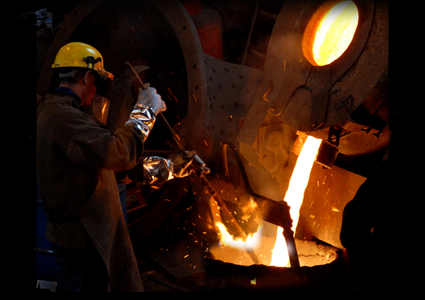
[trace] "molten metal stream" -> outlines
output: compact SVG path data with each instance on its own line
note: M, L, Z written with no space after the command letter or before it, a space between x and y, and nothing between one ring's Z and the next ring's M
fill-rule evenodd
M299 218L299 213L302 203L304 197L304 193L308 183L312 167L322 140L309 136L308 136L305 142L298 158L289 183L289 186L284 199L290 207L290 212L293 222L292 229L295 233ZM283 267L287 266L289 260L288 253L286 249L286 242L283 235L283 229L278 226L275 245L273 249L273 255L270 265Z
M293 227L294 233L298 222L299 216L299 212L303 199L305 190L309 180L310 173L320 145L322 140L309 136L305 142L298 158L290 180L289 186L284 199L288 204L291 207L290 212L293 223ZM252 235L248 235L245 241L241 239L236 239L228 233L225 226L220 222L219 218L215 218L214 218L220 233L220 243L224 246L228 246L232 248L243 249L247 247L252 248L256 251L256 247L259 247L258 241L260 240L261 230L261 223L258 231ZM283 229L281 227L277 227L277 232L276 241L273 248L273 253L270 265L285 267L288 265L289 259L288 252L286 246L286 242L282 233ZM255 202L251 201L252 208L255 208Z

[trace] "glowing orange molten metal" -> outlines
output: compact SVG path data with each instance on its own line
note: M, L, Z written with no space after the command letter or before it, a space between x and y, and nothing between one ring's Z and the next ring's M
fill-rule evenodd
M353 38L358 25L359 15L358 10L353 1L327 1L317 9L309 21L307 25L303 36L302 45L303 52L307 59L315 66L324 66L330 64L341 56L349 46Z
M299 217L299 213L304 196L304 192L307 186L309 179L311 170L322 140L309 136L308 136L305 142L298 158L289 183L289 186L284 199L290 207L290 213L293 221L292 230L295 232ZM287 266L289 259L286 247L286 242L283 236L283 229L278 226L275 245L273 251L272 261L271 261L270 265L283 267Z
M294 233L298 222L300 209L304 197L304 193L308 183L312 166L316 157L318 149L322 140L308 136L299 155L289 183L288 189L284 199L290 207L290 212L293 223L293 228ZM220 222L217 210L215 220L215 224L219 230L222 247L229 246L234 249L239 249L243 250L246 245L257 251L261 237L262 226L260 223L259 230L255 233L249 236L245 242L240 239L236 239L228 233L227 228ZM272 256L271 261L269 265L285 267L288 265L289 259L285 240L282 233L283 229L277 226L277 234ZM254 209L256 205L252 199L246 209ZM261 258L265 257L259 253Z

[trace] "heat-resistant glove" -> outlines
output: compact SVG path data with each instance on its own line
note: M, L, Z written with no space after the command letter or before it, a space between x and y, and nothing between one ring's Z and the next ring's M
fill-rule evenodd
M192 170L188 168L192 162L196 154L196 151L187 151L187 155L179 154L169 158L164 158L156 156L151 156L144 158L143 163L143 176L144 178L143 183L148 185L152 185L157 184L161 182L168 181L175 178L181 178L191 175Z
M173 173L174 177L178 178L182 178L188 176L192 173L192 169L188 169L192 162L196 154L195 150L191 151L186 151L187 155L180 154L173 156L168 157L170 158L174 166Z
M165 103L161 98L161 97L157 92L155 88L150 87L145 90L140 90L139 94L138 95L138 99L136 105L140 105L146 108L151 108L155 115L156 116L161 112L165 111L167 108Z
M130 114L130 118L125 125L128 126L132 126L136 128L144 143L149 135L152 129L156 119L155 115L151 108L136 105Z
M143 138L143 141L145 141L149 135L152 129L156 119L156 115L160 112L165 111L166 107L165 102L161 100L161 96L157 93L156 89L150 87L145 90L141 90L138 96L137 102L134 108L130 114L130 118L126 123L126 125L130 125L137 128Z

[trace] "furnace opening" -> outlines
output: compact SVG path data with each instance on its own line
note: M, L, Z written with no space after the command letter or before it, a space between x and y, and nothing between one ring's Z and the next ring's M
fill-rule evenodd
M312 65L317 66L324 66L330 64L341 56L347 49L351 43L357 28L359 17L359 13L357 7L353 1L326 1L314 12L307 25L302 38L302 46L303 54Z

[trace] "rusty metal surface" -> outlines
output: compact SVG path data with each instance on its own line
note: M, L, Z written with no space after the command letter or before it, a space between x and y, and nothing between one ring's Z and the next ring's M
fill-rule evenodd
M357 59L355 64L333 85L329 94L329 102L328 109L324 123L321 128L326 128L338 122L343 124L349 120L347 115L351 114L355 109L361 105L368 96L376 98L380 104L387 99L374 94L388 93L388 84L379 86L378 84L382 78L387 78L388 58L389 53L388 44L388 2L380 0L376 1L373 20L367 40L361 53Z
M388 14L386 1L356 1L360 16L358 28L351 44L345 53L338 59L330 65L322 67L313 67L304 57L301 47L301 41L304 30L309 18L322 2L316 1L286 1L276 21L270 40L266 59L264 85L269 85L273 89L267 94L268 102L257 100L251 108L247 115L246 121L239 134L238 140L252 146L255 139L257 132L267 115L275 114L279 116L281 121L298 130L309 132L328 127L338 122L346 122L349 114L357 108L373 90L383 75L388 64ZM368 62L369 66L362 65Z
M250 106L255 100L255 92L258 84L261 82L263 73L258 70L244 66L229 63L204 54L205 71L207 82L207 104L205 108L206 114L206 123L207 135L204 139L196 141L198 148L200 143L205 143L208 147L208 151L204 156L206 160L216 172L222 173L221 164L217 164L220 155L221 147L220 143L225 140L229 140L234 143L240 127L239 121L245 117Z
M318 164L314 164L310 176L309 182L304 195L304 200L300 210L300 217L296 232L296 238L310 240L313 236L327 243L339 248L343 248L339 238L342 221L342 215L345 205L353 198L361 184L366 180L366 178L334 166L330 169L324 169Z
M300 81L291 86L286 86L273 104L276 105L276 113L280 115L280 118L294 128L307 132L316 130L323 127L325 128L329 126L323 126L327 117L327 112L330 90L333 85L356 61L362 52L369 33L373 18L374 8L374 1L358 1L357 6L359 10L359 23L355 35L351 44L341 57L329 65L321 67L308 66L307 75L304 82ZM294 118L294 113L300 113L305 118ZM357 107L365 98L357 100L359 101L352 106ZM300 45L296 49L302 52ZM305 25L302 23L302 33ZM301 61L306 60L303 57ZM299 105L304 101L303 105Z

